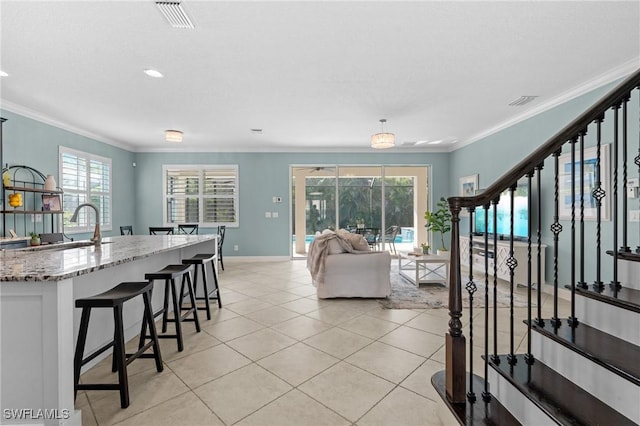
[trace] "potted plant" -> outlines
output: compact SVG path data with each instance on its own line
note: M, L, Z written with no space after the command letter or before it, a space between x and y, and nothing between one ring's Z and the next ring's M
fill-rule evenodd
M424 215L426 222L425 226L427 231L434 231L440 233L441 242L441 246L438 252L447 251L443 235L451 230L451 214L449 210L447 200L442 196L436 205L437 209L434 211L426 211Z
M39 234L35 233L36 232L31 232L30 234L31 238L30 243L31 246L38 246L41 244L41 240Z
M423 243L421 245L422 250L422 254L427 255L429 254L430 245Z

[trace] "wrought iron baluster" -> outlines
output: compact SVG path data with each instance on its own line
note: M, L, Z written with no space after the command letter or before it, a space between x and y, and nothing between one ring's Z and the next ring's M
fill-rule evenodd
M628 204L627 200L628 180L627 160L628 152L628 124L627 120L628 114L628 103L630 100L630 96L626 96L623 101L622 124L622 142L623 146L622 148L623 152L622 156L623 176L623 190L622 197L623 205L622 224L623 228L622 233L623 242L620 251L627 253L631 251L628 245L628 223L627 219L628 215Z
M585 265L584 261L585 257L585 223L584 218L585 198L584 165L584 139L588 130L584 129L579 133L580 141L580 218L580 281L578 282L578 286L584 289L589 288L584 277L585 269Z
M528 286L527 291L527 352L525 355L525 360L528 365L532 365L533 361L531 336L532 318L532 239L532 222L529 216L527 226L527 282ZM527 174L527 182L529 190L527 196L527 210L529 215L530 217L532 211L532 179L534 172L534 170ZM540 285L538 282L538 294L542 290Z
M517 363L517 359L515 355L514 336L515 332L514 319L514 304L515 278L514 276L517 265L517 261L514 255L514 217L515 213L514 202L515 191L517 187L516 183L509 189L510 215L509 256L506 262L509 269L510 293L510 305L509 309L510 327L510 350L507 357L509 365L513 365Z
M542 208L541 173L543 169L543 164L541 164L536 167L537 174L536 178L537 184L537 241L537 281L538 285L537 300L537 317L536 322L538 326L543 327L546 326L541 312L542 301L541 296L543 283L541 282L542 272L541 257L542 253L541 242L542 216L541 212Z
M485 253L484 256L484 267L485 275L484 273L485 292L484 315L485 331L484 352L485 356L484 369L484 388L482 396L484 402L489 402L491 399L491 395L488 388L488 371L489 349L489 272L489 267L487 249L489 243L488 238L489 205L483 206L484 212L484 221L485 225L484 240Z
M575 316L575 296L576 268L576 258L575 239L576 235L575 228L575 204L576 196L575 185L576 181L575 152L575 146L577 142L576 137L570 141L571 149L571 244L570 251L571 261L570 278L571 282L570 286L571 290L570 301L570 316L567 323L571 326L577 326L577 320Z
M601 233L602 211L602 199L606 196L606 192L601 186L601 129L604 116L600 116L596 121L596 156L595 179L595 185L591 195L596 201L596 280L593 286L594 290L601 292L604 288L601 278Z
M469 349L469 380L467 396L467 400L472 404L476 402L476 396L473 387L473 326L473 300L477 287L473 279L473 260L472 256L473 238L473 222L475 207L469 207L468 209L470 218L469 225L469 280L465 287L469 295L469 342L470 340Z
M618 223L619 219L618 204L618 174L619 152L619 111L621 106L620 102L613 107L614 111L614 121L613 162L613 198L612 196L613 209L613 279L609 286L614 290L614 296L617 296L617 292L620 287L618 279Z
M559 235L563 228L559 221L559 157L562 151L558 150L553 154L554 162L554 222L551 226L550 229L554 235L554 248L553 271L553 286L554 290L553 297L553 316L551 320L552 325L556 329L562 324L558 316L558 264L559 242Z
M497 226L497 205L500 199L492 200L493 210L493 216L492 220L493 224L493 249L494 251L493 264L493 324L494 322L493 349L492 362L499 366L500 363L500 359L498 355L497 340L498 342L498 330L497 307L497 285L498 267L496 253L498 245ZM488 256L488 250L485 250L485 256Z

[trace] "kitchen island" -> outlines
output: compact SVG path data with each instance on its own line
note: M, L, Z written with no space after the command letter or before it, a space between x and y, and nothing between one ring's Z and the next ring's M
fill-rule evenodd
M73 359L80 319L80 310L75 308L74 300L100 293L124 281L144 281L144 273L158 271L168 264L180 264L181 260L199 253L217 253L217 235L171 235L155 236L138 235L105 238L100 246L69 243L35 249L6 250L0 252L0 424L81 424L81 412L74 410ZM85 353L90 352L111 340L113 335L113 315L111 309L93 311ZM142 316L142 299L124 304L125 338L129 340L139 333ZM162 305L163 291L154 291L152 301L155 310ZM102 358L98 358L84 368L89 368Z

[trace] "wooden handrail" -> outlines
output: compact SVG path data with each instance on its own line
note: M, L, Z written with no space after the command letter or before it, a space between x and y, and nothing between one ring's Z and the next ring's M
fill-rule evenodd
M449 206L461 209L472 207L490 205L491 201L499 199L502 192L516 185L519 179L532 172L538 166L542 165L546 159L556 152L560 151L563 145L585 131L589 124L605 115L606 111L615 105L621 103L636 87L640 87L640 68L627 78L591 107L552 137L531 154L521 161L487 188L480 194L467 197L454 196L448 198Z

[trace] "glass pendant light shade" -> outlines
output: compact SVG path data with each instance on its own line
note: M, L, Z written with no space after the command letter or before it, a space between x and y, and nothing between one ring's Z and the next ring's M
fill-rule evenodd
M384 124L386 121L386 119L379 119L382 127L382 133L377 133L371 136L371 147L375 149L383 149L390 148L395 146L395 135L392 133L388 133L384 132Z

